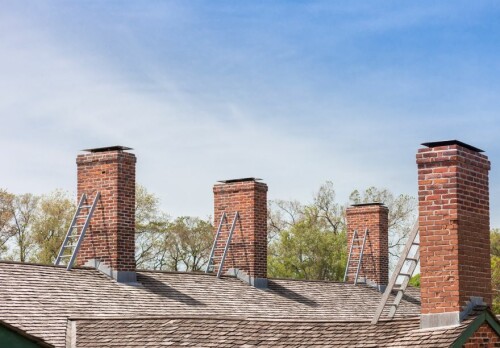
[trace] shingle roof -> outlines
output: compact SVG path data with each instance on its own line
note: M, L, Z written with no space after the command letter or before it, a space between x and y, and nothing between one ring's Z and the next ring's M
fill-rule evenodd
M77 347L95 347L108 348L119 347L130 348L151 346L156 347L182 346L195 347L349 347L449 347L460 335L470 320L459 326L430 331L419 329L419 318L380 322L374 326L366 322L328 321L316 321L266 320L262 319L254 320L230 318L158 318L156 319L76 320L76 339Z
M269 289L263 290L254 288L233 277L217 278L211 275L188 273L177 273L142 271L137 274L141 286L132 286L118 283L92 268L78 268L68 271L61 267L5 262L0 262L0 319L20 328L35 336L42 338L57 347L64 347L67 321L68 317L152 317L177 316L181 315L201 317L220 316L233 316L241 319L260 318L314 320L319 318L338 321L361 320L370 320L381 297L379 292L367 286L332 282L280 280L269 280ZM398 318L415 317L419 314L418 291L411 291L413 297L404 300L398 313Z

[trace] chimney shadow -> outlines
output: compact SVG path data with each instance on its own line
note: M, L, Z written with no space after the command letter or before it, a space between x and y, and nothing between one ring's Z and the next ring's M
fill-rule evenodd
M302 295L271 280L268 280L268 288L275 294L285 298L305 305L311 307L317 307L320 305L313 300Z
M175 301L180 302L189 306L205 306L207 305L197 300L192 297L181 292L173 288L153 277L140 273L142 274L137 274L137 281L143 285L143 289L153 294Z

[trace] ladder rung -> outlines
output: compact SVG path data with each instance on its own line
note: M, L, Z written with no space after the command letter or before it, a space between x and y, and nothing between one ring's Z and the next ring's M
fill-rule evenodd
M73 255L61 255L60 258L63 258L70 257Z
M66 245L65 248L72 248L76 247L76 243L75 245Z
M415 258L406 258L405 260L418 262L419 260Z
M402 276L406 276L411 278L412 275L407 273L400 273L397 275Z
M412 245L420 245L420 243L418 242L412 242Z

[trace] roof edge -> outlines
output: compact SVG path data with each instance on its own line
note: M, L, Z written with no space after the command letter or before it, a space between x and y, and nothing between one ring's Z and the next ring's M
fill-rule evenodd
M214 320L245 321L268 322L281 322L304 323L370 323L371 319L357 320L332 320L324 319L316 320L307 318L303 319L295 319L287 317L279 318L252 317L232 316L208 316L204 317L199 315L185 315L181 316L172 315L168 316L154 316L114 317L105 316L103 317L96 316L92 317L69 317L68 320L73 321L82 321L86 320L93 321L105 320L116 321L145 320L170 320L174 319L183 320ZM416 321L420 320L419 316L414 317L380 320L381 323L387 322L404 321Z

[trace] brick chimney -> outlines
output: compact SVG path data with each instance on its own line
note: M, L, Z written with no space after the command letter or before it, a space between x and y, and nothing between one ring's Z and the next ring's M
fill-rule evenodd
M348 254L353 241L354 231L358 232L357 238L354 242L352 253L347 272L347 282L353 282L354 281L360 254L366 229L368 230L358 280L376 288L380 291L384 291L388 283L388 208L381 203L369 203L365 204L357 204L347 208L346 212L348 236Z
M227 215L228 224L223 226L221 237L217 246L215 254L215 269L218 269L226 240L235 214L239 212L240 220L237 222L228 253L225 260L223 271L235 275L256 287L261 288L267 287L267 185L253 178L226 180L214 185L214 227L216 231L223 213Z
M417 155L419 195L419 204L421 292L421 327L426 328L459 324L476 304L491 304L492 293L491 284L489 220L489 199L488 176L491 164L481 150L456 140L438 142L424 143L425 148L419 149Z
M86 193L90 204L98 191L101 196L80 249L77 259L77 265L92 265L121 282L136 282L135 269L136 265L135 260L135 170L136 158L134 154L124 151L132 149L121 146L115 146L111 147L83 150L90 153L77 155L78 197Z

